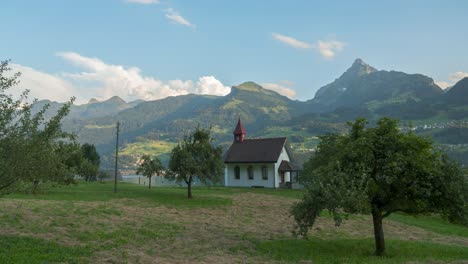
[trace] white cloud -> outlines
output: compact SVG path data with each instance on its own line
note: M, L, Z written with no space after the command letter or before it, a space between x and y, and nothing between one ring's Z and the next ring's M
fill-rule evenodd
M292 89L283 85L275 83L262 83L261 86L267 89L272 90L278 93L291 99L292 99L296 96L296 92ZM290 84L294 84L292 82L285 80L279 82L282 83L286 82Z
M130 3L145 4L158 4L159 2L159 0L125 0L125 2Z
M342 51L345 45L345 43L338 41L334 40L328 41L322 41L320 39L314 47L325 59L332 59L336 54L338 52Z
M151 100L162 99L171 96L185 95L190 93L222 96L230 93L230 87L226 86L213 76L201 76L197 81L187 80L175 80L163 81L155 78L142 75L140 69L136 67L125 67L121 65L116 65L108 64L97 58L86 57L74 52L61 52L56 55L79 68L81 72L65 72L58 74L51 74L39 71L26 66L15 64L10 65L14 72L21 72L20 84L8 91L15 96L19 96L26 88L30 90L30 98L45 99L62 102L68 101L73 96L77 97L76 103L86 103L91 98L95 98L99 100L105 100L113 96L118 96L127 101L138 100L136 99Z
M300 49L309 49L313 46L308 43L298 40L294 38L276 33L272 33L273 38L292 47Z
M41 72L29 67L17 64L10 64L13 72L21 72L20 83L9 91L15 96L19 96L24 90L28 89L30 90L29 99L49 99L49 100L62 102L67 101L76 94L76 91L71 83L68 82L57 76Z
M166 10L166 15L165 13L166 18L170 20L171 22L193 28L196 26L188 21L188 20L181 16L178 12L171 8L170 8Z
M435 82L440 88L445 89L453 85L454 84L443 81L438 81L440 82Z
M165 98L169 96L174 96L183 95L191 93L200 94L225 95L230 92L230 88L225 86L213 76L206 76L200 77L196 84L190 80L171 80L165 82L152 77L147 77L142 75L140 69L136 67L125 67L121 65L117 65L107 64L99 59L86 57L76 53L70 52L57 53L58 56L86 71L75 73L62 73L63 77L67 78L76 83L87 86L94 85L93 89L94 93L93 97L100 99L106 99L115 95L119 96L126 100L134 100L138 99L149 100L153 100Z
M335 40L324 41L320 40L313 44L301 41L292 37L287 36L276 33L272 33L273 38L292 47L299 49L310 49L312 48L319 52L321 56L327 59L331 59L335 56L337 52L339 52L343 50L346 44L342 42Z
M200 77L195 88L195 93L199 94L203 94L218 95L222 96L226 95L230 92L231 88L223 85L219 80L212 76L202 76L204 77Z
M458 71L460 72L456 72L449 75L449 80L453 82L454 83L455 83L466 77L468 77L468 72L464 72Z
M454 85L463 78L468 77L468 72L465 72L459 71L457 72L456 72L449 74L448 79L448 81L439 81L435 82L437 85L443 89L445 89Z

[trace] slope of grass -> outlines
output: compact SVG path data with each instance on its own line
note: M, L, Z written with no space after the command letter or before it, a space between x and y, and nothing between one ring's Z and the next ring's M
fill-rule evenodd
M309 240L280 240L257 242L255 248L257 252L276 260L284 262L296 262L310 260L314 263L398 263L405 263L413 261L428 263L429 262L438 262L436 263L458 260L468 260L468 247L426 243L395 240L387 240L387 255L383 257L374 256L374 243L373 239L354 239L324 240L316 238L312 238Z
M449 223L438 216L432 215L434 216L413 216L402 214L393 214L388 217L389 220L400 222L405 224L419 227L437 233L445 235L452 235L457 236L468 237L468 227L463 226Z
M164 154L170 153L172 149L176 144L176 143L158 140L147 140L128 144L121 150L120 155L129 155L133 156L137 155L140 156L144 154L150 154L148 155L158 156Z
M186 199L186 188L158 187L151 189L138 185L119 183L118 192L114 195L112 183L81 183L77 185L54 188L40 195L14 194L0 198L0 263L175 263L262 263L310 261L314 263L421 263L460 262L468 259L468 239L464 234L465 230L436 218L428 217L411 218L395 215L400 220L392 219L384 224L394 227L386 229L386 236L393 238L387 240L387 256L380 258L373 256L374 247L371 218L362 215L351 217L339 227L335 227L333 220L327 213L318 218L309 240L293 239L290 234L295 221L288 215L289 207L303 195L301 190L210 187L198 187L193 189L194 199ZM441 226L450 231L428 232L434 230L434 226Z

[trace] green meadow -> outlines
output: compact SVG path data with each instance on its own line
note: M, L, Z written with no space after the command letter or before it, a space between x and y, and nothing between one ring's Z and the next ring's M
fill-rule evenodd
M80 183L76 185L55 187L38 195L15 193L0 198L0 263L213 263L421 263L468 263L468 228L451 224L434 215L416 217L399 214L393 215L384 221L387 250L387 255L383 257L373 257L374 244L371 217L364 215L352 216L339 227L335 226L333 220L325 214L319 218L307 240L292 237L291 231L295 223L288 213L289 207L301 197L302 191L240 188L208 187L194 188L194 199L186 199L186 189L173 187L156 187L151 189L127 183L118 183L118 193L113 193L113 183Z

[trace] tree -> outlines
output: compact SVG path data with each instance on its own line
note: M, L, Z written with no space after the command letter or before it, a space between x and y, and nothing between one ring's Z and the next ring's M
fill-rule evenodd
M74 97L60 109L57 114L48 120L45 120L44 114L50 106L46 105L33 114L32 104L28 103L28 90L25 91L16 99L7 91L19 83L20 72L6 76L11 69L8 65L8 61L2 61L0 65L0 192L9 192L18 181L33 182L33 193L41 181L52 181L62 183L69 182L69 167L65 164L69 156L61 152L61 148L68 144L73 144L74 140L73 136L61 130L61 122L68 113L73 102Z
M438 213L452 222L467 224L468 214L467 206L468 194L467 178L461 171L460 167L435 148L430 140L416 135L412 132L401 132L398 128L398 120L381 117L376 127L367 128L365 119L358 119L353 123L349 123L351 128L348 134L343 135L333 134L321 137L316 155L304 164L303 178L306 191L303 199L292 207L291 212L297 223L295 234L306 236L309 228L313 225L322 210L329 210L338 226L345 215L351 213L361 213L372 214L376 249L376 255L384 255L385 245L383 227L383 219L396 211L411 214Z
M97 173L98 175L98 170L99 168L95 166L92 162L87 159L83 159L83 160L80 165L78 172L79 175L85 179L85 181L96 181Z
M82 162L81 162L78 174L82 177L87 181L95 181L97 177L99 169L100 161L100 157L96 150L95 146L91 144L86 143L81 146L82 160Z
M103 180L110 177L110 175L106 172L101 170L101 171L98 172L97 176L100 182L103 183Z
M156 157L153 159L148 155L143 155L142 157L142 161L139 165L136 173L140 175L140 173L149 178L149 189L151 189L151 179L153 175L159 175L163 172L164 168L160 160Z
M88 160L94 165L97 167L99 167L100 163L100 157L94 145L86 143L81 146L82 154L83 152L83 157Z
M195 176L203 183L209 183L210 184L220 182L223 171L223 164L221 156L222 152L221 147L215 147L211 144L213 140L208 130L197 127L193 134L185 137L183 141L178 144L172 151L169 163L170 177L174 179L178 182L184 181L187 184L188 198L192 198L192 184Z

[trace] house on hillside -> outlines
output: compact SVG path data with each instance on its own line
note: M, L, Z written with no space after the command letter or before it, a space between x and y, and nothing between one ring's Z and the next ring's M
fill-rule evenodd
M289 188L298 188L298 170L291 164L293 161L292 153L288 145L286 137L272 138L246 139L246 132L239 117L237 125L234 131L234 141L224 156L225 170L225 186L248 187L259 187L278 188L282 187Z

